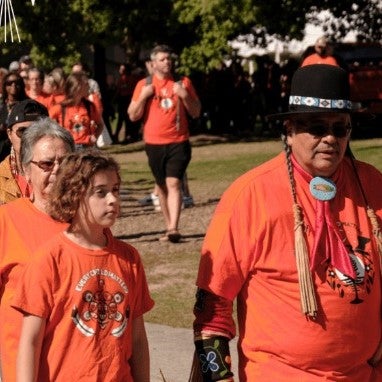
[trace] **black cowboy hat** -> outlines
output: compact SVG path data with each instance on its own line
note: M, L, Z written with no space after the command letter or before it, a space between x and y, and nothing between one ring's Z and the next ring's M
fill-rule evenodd
M294 74L292 80L288 112L269 115L266 117L270 120L282 120L294 115L300 114L313 113L317 114L322 113L343 113L354 114L354 113L366 115L365 113L361 113L350 100L350 89L348 73L343 69L334 65L318 64L299 67Z

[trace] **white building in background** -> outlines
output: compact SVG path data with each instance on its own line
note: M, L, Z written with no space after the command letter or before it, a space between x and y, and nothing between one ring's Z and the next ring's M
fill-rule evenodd
M255 70L252 58L255 56L270 55L278 64L282 64L285 58L294 57L298 59L308 47L314 45L315 41L324 34L322 27L311 24L307 24L304 31L304 37L302 41L294 39L288 42L282 41L274 38L267 46L266 48L252 47L244 41L234 40L229 43L231 47L236 50L238 56L243 58L244 62L248 64L250 74ZM356 42L356 34L353 32L349 32L346 37L341 41L346 42ZM328 12L322 12L321 18L326 18L331 14Z

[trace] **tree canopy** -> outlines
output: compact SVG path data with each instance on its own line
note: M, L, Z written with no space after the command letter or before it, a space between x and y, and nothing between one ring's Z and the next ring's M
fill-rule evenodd
M382 2L378 0L361 0L352 2L347 0L324 0L320 2L309 0L237 0L233 2L228 2L224 0L176 0L174 8L178 13L178 21L184 23L194 23L196 38L192 45L185 47L182 52L182 62L186 67L195 69L208 68L213 68L223 56L230 53L230 48L227 41L241 34L249 36L253 45L263 45L269 40L265 37L273 36L286 41L292 38L301 39L306 23L321 24L325 33L335 41L341 41L351 29L356 31L359 42L377 42L382 43ZM330 18L323 21L319 18L320 12L327 9L336 19Z
M218 0L115 0L108 2L104 0L76 0L66 1L36 0L34 7L29 0L14 3L14 11L16 15L22 43L2 43L2 58L8 62L29 51L37 65L48 69L58 65L66 67L80 58L85 47L105 47L116 44L123 47L132 63L137 61L142 53L157 43L168 43L180 56L180 67L186 73L192 71L207 71L212 69L231 53L228 41L242 34L254 35L253 44L263 44L265 35L273 35L282 39L301 38L306 22L318 23L317 14L322 10L328 10L336 17L338 21L328 20L323 23L324 31L338 42L350 29L357 31L360 41L375 41L382 43L382 5L380 0L359 0L354 2L346 0L324 0L320 2L309 0L238 0L232 1Z

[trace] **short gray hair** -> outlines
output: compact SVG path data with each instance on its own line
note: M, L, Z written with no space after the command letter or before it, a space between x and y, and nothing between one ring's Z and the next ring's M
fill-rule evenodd
M151 50L150 54L150 58L151 60L155 60L156 55L159 53L168 53L166 54L172 55L172 49L167 45L157 45Z
M75 147L74 140L70 132L62 127L57 123L53 120L49 118L42 118L32 123L25 131L22 136L21 142L20 159L23 167L29 164L32 159L33 155L33 149L36 143L42 138L47 136L60 139L64 142L69 152L75 152Z

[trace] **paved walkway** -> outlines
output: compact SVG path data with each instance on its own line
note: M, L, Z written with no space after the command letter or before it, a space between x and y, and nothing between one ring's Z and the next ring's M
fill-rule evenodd
M193 338L191 329L175 328L159 324L145 323L149 343L151 364L151 382L187 382L190 374L192 360L194 349ZM236 376L237 364L236 346L237 340L230 341L231 353L233 361L233 370ZM161 376L161 371L165 379Z

